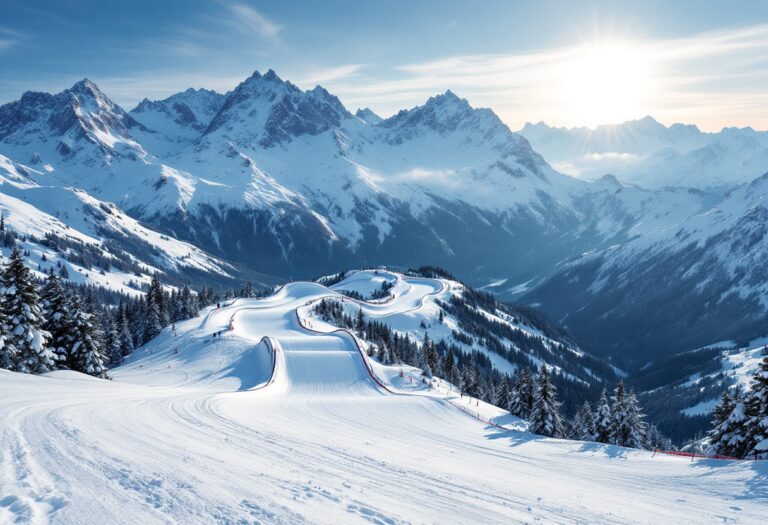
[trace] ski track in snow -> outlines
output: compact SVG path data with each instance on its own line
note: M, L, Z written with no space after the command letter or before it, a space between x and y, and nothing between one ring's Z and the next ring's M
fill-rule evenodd
M167 331L114 371L115 381L100 381L70 372L56 372L40 378L0 371L0 523L437 523L761 523L768 509L768 467L767 463L696 461L588 443L541 438L520 431L505 432L472 419L449 403L457 400L424 389L416 395L391 395L372 379L352 338L327 326L313 326L313 331L303 328L296 311L311 301L337 293L315 283L291 283L264 300L238 300L178 325L178 337ZM365 312L392 318L429 306L429 300L447 291L442 281L399 277L393 300L363 306ZM234 318L234 329L215 339L208 335L226 328ZM269 385L273 353L264 336L275 347L274 381ZM366 272L358 272L349 279L366 279Z

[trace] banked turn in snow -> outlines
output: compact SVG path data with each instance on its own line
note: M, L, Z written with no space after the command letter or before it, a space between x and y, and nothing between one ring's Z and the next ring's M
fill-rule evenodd
M542 521L549 523L683 522L695 515L696 522L761 522L768 504L764 463L697 462L597 444L540 438L523 432L523 423L489 406L471 407L513 430L504 431L468 416L451 404L463 402L447 391L422 389L400 396L410 385L399 377L399 369L368 362L351 335L303 314L311 301L339 293L315 283L292 283L263 300L239 300L179 324L136 352L126 364L112 372L115 381L101 381L66 371L39 377L1 371L0 378L0 522L65 523L353 523L500 523ZM449 291L449 282L395 276L392 300L362 306L367 315L384 317L401 326L434 306L433 301ZM362 288L377 276L371 272L358 272L336 289Z

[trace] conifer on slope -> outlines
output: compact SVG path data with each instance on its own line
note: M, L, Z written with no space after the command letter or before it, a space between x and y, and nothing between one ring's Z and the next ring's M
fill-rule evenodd
M723 424L729 417L735 405L735 398L738 397L738 392L733 395L726 389L722 394L719 402L713 410L712 417L712 427L708 434L711 451L716 454L724 454L721 450L721 442L725 431Z
M605 390L603 390L597 405L594 419L595 431L595 441L602 443L610 443L613 435L613 417L610 404L609 404Z
M57 360L57 365L61 367L66 366L71 367L72 363L68 363L69 350L73 342L72 323L70 316L70 306L67 294L58 275L51 269L46 282L41 291L41 301L44 319L43 327L51 336L48 342L48 346L55 353Z
M768 457L768 356L766 356L760 364L752 379L751 390L747 404L747 408L749 419L747 426L751 448L747 455L759 458L764 458Z
M42 373L52 370L56 367L56 355L45 345L50 335L43 328L43 319L36 288L30 272L24 264L22 255L18 248L14 247L8 263L3 272L3 296L0 305L6 322L8 343L12 345L16 352L15 361L15 369L20 372L33 373Z
M581 407L577 411L575 415L571 430L571 438L576 440L593 441L595 438L595 427L594 416L591 405L585 400Z
M541 369L536 382L533 405L529 419L532 433L555 437L561 437L565 434L562 419L560 413L560 404L557 400L555 387L551 383L546 365L542 365Z
M530 371L526 368L518 370L515 378L513 387L510 394L509 407L509 412L526 420L529 416L533 405L533 399L534 389L533 380Z
M93 316L85 310L77 294L73 294L71 302L71 312L74 331L74 340L70 352L74 370L98 377L106 377L106 364L107 359L103 354L100 347L100 332L94 321Z

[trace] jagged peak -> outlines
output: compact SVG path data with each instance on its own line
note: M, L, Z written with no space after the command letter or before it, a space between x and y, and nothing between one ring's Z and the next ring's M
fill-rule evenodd
M373 125L377 124L383 120L381 117L368 107L360 108L355 112L355 116L360 119L368 123Z
M68 91L77 94L84 94L97 97L105 97L103 93L95 83L87 78L85 78L75 83Z
M278 82L283 82L283 81L277 74L271 67L263 77L266 80Z
M615 175L609 173L609 174L604 175L598 179L593 182L597 185L607 186L615 188L622 188L623 184L619 181Z
M471 109L469 102L465 99L459 97L452 91L449 89L442 94L433 96L428 99L425 106L455 106L463 108Z

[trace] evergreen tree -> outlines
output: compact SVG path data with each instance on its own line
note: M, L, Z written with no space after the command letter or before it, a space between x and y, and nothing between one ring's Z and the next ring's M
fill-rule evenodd
M576 440L593 441L595 438L595 428L593 411L588 401L585 400L581 407L576 412L572 426L571 437Z
M746 401L741 395L734 399L734 408L726 419L719 425L718 430L721 436L720 442L714 445L718 454L728 456L739 458L743 458L754 447L748 434L748 426L750 419L747 414Z
M768 457L768 355L762 361L752 378L751 389L747 406L749 419L747 426L751 448L748 455L763 459Z
M146 300L150 308L154 303L160 329L170 324L170 318L166 299L166 295L159 281L157 273L155 273L152 278L150 286L146 294ZM159 334L159 329L155 335Z
M502 383L495 380L493 377L485 390L484 401L494 406L501 406L499 402L501 394Z
M613 416L612 435L612 442L617 445L622 446L626 446L631 431L629 418L629 414L626 399L626 393L623 381L619 381L616 387L612 401L611 411Z
M555 387L551 383L546 365L542 365L536 384L533 406L529 419L532 433L555 437L562 437L564 433L563 425L560 413L560 404L557 400Z
M648 429L647 442L648 448L652 450L669 450L673 447L671 441L662 434L655 425L649 425Z
M533 406L534 389L533 380L530 372L526 367L517 371L514 386L510 395L509 410L512 414L524 419L528 419Z
M714 407L712 415L712 429L707 433L712 451L716 454L720 453L718 448L723 436L723 430L722 425L729 417L735 405L734 398L727 389L722 394L719 403Z
M443 365L443 370L444 376L449 382L453 383L454 376L455 362L455 357L453 351L450 349L444 360Z
M25 266L19 249L15 247L3 272L3 280L4 292L0 306L7 323L7 343L11 344L16 352L14 368L19 372L34 373L41 373L56 369L56 356L45 344L50 335L42 328L43 320L37 291L30 272Z
M123 361L122 347L118 330L112 317L109 313L104 315L103 320L102 333L104 334L103 339L103 350L102 352L106 357L110 366L117 366Z
M424 358L424 363L423 367L424 374L428 377L432 377L433 373L438 370L438 364L439 356L434 344L430 339L427 333L425 332L422 344L422 350Z
M141 340L142 344L149 342L161 332L163 327L159 305L153 300L147 298L143 322L143 332Z
M18 354L15 348L9 339L4 335L10 331L8 316L6 316L1 304L0 305L0 368L11 370L15 370L18 363Z
M121 358L124 358L133 352L134 348L134 338L131 332L128 317L127 308L124 304L120 308L117 324L119 338L121 350Z
M71 315L74 332L74 340L70 352L70 358L73 363L73 369L97 377L106 377L106 364L107 359L99 345L101 334L94 321L93 314L88 313L83 306L78 295L74 293L71 300Z
M17 353L15 347L6 339L5 334L7 327L7 322L0 310L0 368L11 370L15 370L17 362Z
M647 426L645 422L645 416L635 395L631 390L626 396L625 404L627 416L626 420L627 430L626 438L624 442L624 446L632 448L647 448Z
M70 306L67 294L61 283L61 278L51 270L45 284L41 290L41 299L44 321L43 327L50 335L48 345L55 355L59 367L72 367L68 361L69 351L73 342L72 323L70 316Z
M500 384L499 392L498 405L501 408L507 409L509 407L511 396L511 391L510 378L506 374Z
M196 316L199 310L195 296L191 292L190 288L186 285L182 289L179 298L180 307L179 318L180 320L189 319Z
M470 396L477 397L479 392L479 388L477 375L471 363L472 362L465 362L463 369L463 379L462 381L464 392Z
M606 391L603 390L599 399L594 417L594 429L595 441L602 443L610 443L613 435L613 417L610 405L607 398Z

